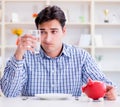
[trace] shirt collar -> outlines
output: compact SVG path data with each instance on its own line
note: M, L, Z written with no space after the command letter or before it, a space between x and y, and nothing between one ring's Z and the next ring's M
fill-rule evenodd
M63 42L63 47L62 54L66 56L66 57L70 57L70 52L69 47L65 44Z
M57 57L56 58L60 57L61 56L70 57L70 54L69 49L66 44L63 43L63 48L61 54ZM41 47L40 54L42 58L50 58L52 57L47 56L43 49Z

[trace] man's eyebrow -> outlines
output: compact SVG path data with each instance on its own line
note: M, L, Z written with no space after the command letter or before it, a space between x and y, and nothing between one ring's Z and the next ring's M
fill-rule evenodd
M46 30L42 28L43 29L38 29L41 30Z
M46 29L42 28L39 30L58 30L58 28L54 28Z
M49 30L58 30L58 28L52 28Z

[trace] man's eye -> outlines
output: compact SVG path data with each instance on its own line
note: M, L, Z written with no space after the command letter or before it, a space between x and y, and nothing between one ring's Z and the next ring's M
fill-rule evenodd
M59 31L55 30L50 32L52 32L52 34L55 34Z
M46 32L45 31L41 31L41 34L46 34Z

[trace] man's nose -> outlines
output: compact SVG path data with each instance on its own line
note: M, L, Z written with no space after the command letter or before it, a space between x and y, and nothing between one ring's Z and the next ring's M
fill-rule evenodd
M47 33L45 40L47 42L51 42L52 41L52 37L51 34Z

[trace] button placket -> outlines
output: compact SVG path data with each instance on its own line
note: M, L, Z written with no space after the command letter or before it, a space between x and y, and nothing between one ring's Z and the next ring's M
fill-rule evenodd
M52 73L51 71L52 75L52 82L51 86L53 91L55 91L56 83L56 64L55 60L52 60L53 68L52 69Z

